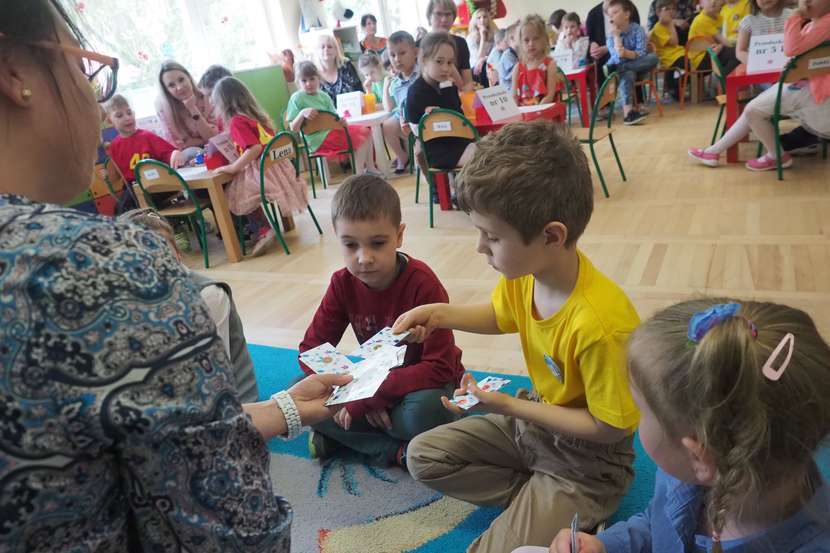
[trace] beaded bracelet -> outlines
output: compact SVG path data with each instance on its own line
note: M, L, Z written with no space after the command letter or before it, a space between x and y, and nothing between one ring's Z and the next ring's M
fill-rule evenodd
M302 431L302 422L296 405L292 397L285 391L281 391L271 396L284 415L288 429L287 434L279 437L285 440L292 440L299 436Z

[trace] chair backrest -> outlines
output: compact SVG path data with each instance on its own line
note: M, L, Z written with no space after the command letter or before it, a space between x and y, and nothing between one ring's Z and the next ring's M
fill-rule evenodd
M713 48L709 47L706 50L711 62L712 73L717 79L718 88L720 93L725 93L726 89L726 77L724 69L718 57Z
M335 113L327 111L319 111L316 116L312 119L304 121L301 127L301 131L306 134L311 134L325 130L343 129L343 123L338 115Z
M105 160L103 165L104 169L104 181L111 196L117 200L119 200L118 194L116 192L114 183L122 182L122 188L127 186L126 180L120 170L111 158L107 157Z
M690 55L698 54L713 46L716 42L712 36L701 36L703 35L689 38L686 44L685 48L684 65L686 71L692 70L691 69Z
M568 79L567 75L562 68L557 65L557 69L559 80L564 83L564 89L565 93L569 98L570 94L570 83ZM562 88L559 89L560 98L561 100Z
M796 82L800 80L812 78L817 76L830 74L830 40L790 60L782 73L783 82L788 83Z
M477 131L470 121L461 113L448 109L436 108L429 113L423 115L419 123L419 138L424 142L428 142L437 138L444 138L451 137L464 138L475 141L479 141L479 135Z
M589 136L593 136L596 120L602 109L610 105L610 112L607 119L609 129L611 126L611 122L613 118L613 111L617 96L619 85L619 73L613 71L605 80L599 90L591 116L589 131Z
M296 139L290 132L283 131L276 134L264 147L260 159L260 173L262 181L266 170L274 164L285 159L290 160L295 170L295 174L299 176L299 169L298 146Z
M188 184L179 173L169 165L153 159L146 159L138 162L134 171L136 180L149 206L156 207L150 194L160 192L171 192L183 190L187 198L195 198Z

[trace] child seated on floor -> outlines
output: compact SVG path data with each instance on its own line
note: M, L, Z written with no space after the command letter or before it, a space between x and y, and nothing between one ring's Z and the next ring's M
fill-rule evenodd
M212 279L197 272L187 271L199 290L202 298L207 306L233 367L233 374L238 397L241 403L257 402L258 390L251 358L249 354L242 324L232 297L230 286L226 283ZM149 208L129 211L119 216L119 220L139 225L160 235L165 239L172 253L183 265L181 252L176 243L172 226L154 210Z
M343 119L343 129L324 130L305 136L311 153L327 157L334 156L347 149L349 144L346 135L348 133L355 156L355 173L359 174L365 171L378 172L374 162L374 148L370 136L370 130L366 127L347 126ZM295 73L301 89L293 93L289 100L286 113L292 131L300 132L305 121L314 119L320 111L337 112L334 103L329 95L320 91L320 74L315 64L309 61L299 62Z
M139 161L146 159L154 159L178 168L184 163L183 154L171 144L161 137L147 130L137 128L135 116L127 99L119 94L115 94L106 105L105 110L109 121L117 131L118 135L109 145L109 155L129 185L135 181L134 170Z
M443 493L472 503L506 508L468 549L468 553L505 553L523 544L547 545L578 511L583 529L591 529L614 513L632 478L633 436L639 416L628 386L625 354L628 337L640 321L625 291L598 270L576 245L592 215L594 192L588 160L576 140L556 122L538 120L531 123L512 123L483 138L476 153L458 176L458 202L478 231L477 250L502 275L488 302L473 305L437 304L420 306L402 315L392 328L394 332L412 331L411 340L419 341L436 329L455 329L484 334L518 333L534 393L527 399L498 392L483 392L469 373L455 394L474 393L486 415L467 417L418 436L408 447L408 468L415 479ZM445 408L461 412L444 398Z
M830 434L830 381L827 362L830 350L807 313L780 304L706 298L683 302L658 312L635 331L629 343L629 371L634 397L642 413L639 436L644 448L658 465L653 499L646 510L595 535L578 533L578 552L629 553L698 552L775 552L822 553L830 551L830 489L820 473L813 455ZM571 529L559 533L549 548L521 548L513 553L571 553Z
M289 159L282 159L273 164L261 175L260 170L260 156L265 146L274 136L273 123L246 86L234 77L225 77L216 83L211 97L211 101L236 147L240 158L227 165L219 168L215 171L233 175L233 179L225 190L230 211L237 216L246 215L251 224L255 226L256 242L251 253L254 257L263 254L269 246L276 241L276 234L267 220L262 209L262 180L264 184L265 200L276 204L283 216L308 209L307 185L296 173L294 166Z
M655 0L655 12L658 19L654 25L650 34L650 40L654 44L659 61L659 66L664 69L675 69L679 71L684 68L685 60L685 48L680 45L680 34L675 22L677 0ZM676 71L671 70L664 73L665 82L664 89L668 94L672 95L674 99L679 100L679 80L676 75Z
M700 0L701 11L696 15L691 24L689 32L689 39L700 37L711 37L715 43L712 47L724 69L724 74L730 74L740 63L735 53L735 49L722 33L722 20L720 13L723 0ZM706 50L690 55L690 61L693 68L703 71L711 69L711 61Z
M635 109L635 83L639 75L647 73L657 66L659 61L657 55L648 51L648 40L645 30L637 23L631 20L632 15L636 9L630 0L610 0L607 5L607 12L611 25L611 31L607 38L607 45L610 56L607 65L620 75L619 92L623 103L624 125L635 125L641 123L648 115Z
M409 88L418 79L420 71L417 64L418 52L413 36L405 31L398 31L389 36L387 52L389 56L394 77L387 76L383 85L383 107L392 114L383 124L384 139L396 157L394 169L394 175L400 175L404 173L410 160L408 154L408 141L411 130L405 119L405 104Z
M420 51L420 61L421 75L408 89L405 111L406 119L416 130L423 115L437 108L453 110L460 113L462 109L458 89L452 81L452 71L456 54L454 40L445 32L428 33L421 42ZM430 166L450 170L464 165L475 150L475 143L467 138L447 137L432 140L426 144L427 155ZM427 168L421 167L426 174Z
M589 37L581 36L581 21L579 15L574 12L570 12L565 15L561 22L560 30L554 51L554 56L565 55L570 55L574 63L572 67L576 68L586 64L589 45Z
M787 7L789 0L760 0L750 0L751 14L743 18L740 22L736 47L736 57L744 64L748 63L750 41L752 37L770 34L783 34L786 21L792 14L794 9Z
M400 197L389 183L375 175L350 176L338 188L331 205L333 227L340 244L346 267L334 273L327 291L299 347L303 352L325 343L337 345L349 324L361 344L385 327L390 326L400 314L421 304L448 301L447 293L438 278L425 263L400 252L405 225L401 223ZM382 466L397 465L405 468L405 452L407 443L418 434L453 420L453 415L442 409L440 397L450 394L458 384L464 369L461 363L461 352L455 345L452 331L446 330L434 334L423 344L408 344L404 365L393 370L372 398L345 404L334 416L333 420L316 425L308 441L312 458L326 459L336 448L345 447L367 455L372 463ZM301 363L303 370L310 374L310 370Z
M544 21L539 15L529 15L524 18L519 25L518 30L520 53L520 60L513 72L511 87L512 93L517 103L521 106L551 103L558 89L559 80L556 63L550 56L550 45Z

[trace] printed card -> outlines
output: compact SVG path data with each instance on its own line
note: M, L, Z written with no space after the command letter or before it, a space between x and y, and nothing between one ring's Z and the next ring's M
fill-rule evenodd
M375 364L369 363L363 366L365 362L356 365L352 373L353 380L344 386L337 387L331 397L326 401L325 405L329 406L336 405L373 397L388 375L390 369L379 369Z
M316 374L345 373L352 373L355 365L344 355L336 350L330 343L325 343L315 348L304 352L300 356L300 360L313 370Z
M491 392L497 391L510 382L510 380L498 377L488 376L478 382L478 386L482 391ZM481 401L471 393L461 395L456 396L449 401L464 410L469 410Z
M349 354L349 356L365 358L368 357L380 349L385 346L397 346L409 335L409 331L399 334L392 333L391 327L386 327L370 338Z

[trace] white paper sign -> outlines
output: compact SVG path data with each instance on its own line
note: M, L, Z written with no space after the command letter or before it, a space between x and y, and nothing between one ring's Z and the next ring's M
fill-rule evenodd
M747 66L747 74L776 71L783 69L789 59L784 53L784 33L780 34L776 34L752 36L750 40L748 61Z
M363 93L358 91L359 92L351 92L337 95L337 111L340 116L345 118L358 116L362 114Z
M501 122L509 120L520 120L521 116L518 107L510 93L500 86L496 86L479 90L476 94L484 107L492 122Z
M558 67L562 69L563 72L567 73L573 71L577 66L575 58L575 54L572 50L567 52L553 53L552 56Z
M147 169L142 172L142 177L146 180L156 180L159 178L159 174L158 170L154 169Z
M270 159L274 161L278 161L284 159L288 159L292 158L294 154L294 150L293 145L290 143L279 147L274 147L269 151L269 155Z
M830 57L824 57L822 58L817 58L809 60L808 67L809 70L814 70L819 69L830 68Z
M239 157L236 147L231 138L230 133L226 131L215 136L209 139L209 144L212 144L226 159L230 163L236 161Z

